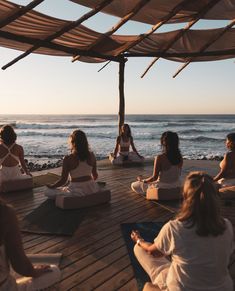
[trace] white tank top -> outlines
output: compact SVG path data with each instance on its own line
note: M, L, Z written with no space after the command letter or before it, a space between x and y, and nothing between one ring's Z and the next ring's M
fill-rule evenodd
M11 149L14 147L15 143L14 143L9 147L3 143L1 145L9 152L2 158L0 158L0 166L2 166L2 164L6 159L8 157L13 157L19 164L19 157L15 155L11 152Z
M91 176L92 170L93 167L86 162L88 161L79 161L79 165L74 169L70 171L70 175L71 179L73 179L85 176Z

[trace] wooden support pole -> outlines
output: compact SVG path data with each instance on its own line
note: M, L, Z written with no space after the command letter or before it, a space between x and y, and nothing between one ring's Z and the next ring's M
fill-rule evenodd
M125 104L124 87L124 80L125 62L128 60L124 58L119 62L119 136L121 132L121 128L124 123L125 119Z

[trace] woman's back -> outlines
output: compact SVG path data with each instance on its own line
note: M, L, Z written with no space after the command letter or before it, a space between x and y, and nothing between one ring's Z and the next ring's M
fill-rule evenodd
M19 164L20 156L20 155L22 151L22 147L17 144L14 143L10 145L7 145L3 143L0 143L0 166L11 167L17 166Z
M216 236L201 236L197 235L195 227L187 228L185 222L181 222L177 220L173 220L166 224L166 225L155 240L155 244L167 254L171 255L172 261L167 278L167 285L170 290L205 290L222 291L232 290L233 282L229 275L227 266L229 262L229 258L233 251L233 231L231 223L227 220L225 220L226 228L223 234ZM162 240L162 237L171 238Z
M181 174L181 170L183 161L179 162L179 164L175 165L172 164L168 159L166 155L167 154L162 154L158 156L158 158L160 162L160 170L158 180L165 183L171 183L176 181L179 180Z

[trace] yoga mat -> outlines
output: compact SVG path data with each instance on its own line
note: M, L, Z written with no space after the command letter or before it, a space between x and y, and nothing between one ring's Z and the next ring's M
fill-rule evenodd
M46 184L50 184L56 182L60 177L60 176L53 173L48 173L46 174L45 174L37 176L33 176L33 187L35 188L45 186Z
M158 234L162 227L165 223L163 222L143 222L141 223L127 223L121 224L121 229L126 245L130 259L134 272L137 281L138 289L142 290L146 282L150 281L150 278L141 266L137 260L134 254L133 247L134 249L134 243L130 237L132 229L133 230L138 230L143 238L147 241L152 243L154 239Z
M21 231L25 232L41 234L46 234L67 235L71 235L75 232L79 225L82 221L85 215L85 211L81 209L69 210L64 210L60 209L55 206L55 201L48 199L41 204L41 205L26 216L23 219L20 223Z

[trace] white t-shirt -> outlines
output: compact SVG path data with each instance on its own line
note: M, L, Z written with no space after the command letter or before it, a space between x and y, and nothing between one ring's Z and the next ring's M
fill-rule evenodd
M202 237L197 235L194 227L190 228L186 228L183 223L177 220L170 221L164 225L159 234L155 239L154 242L158 250L167 255L171 255L172 260L166 278L166 290L173 291L189 291L198 290L205 291L209 290L218 291L233 291L233 282L229 274L228 269L229 258L232 253L234 248L233 233L233 229L231 223L225 218L226 229L222 235Z

